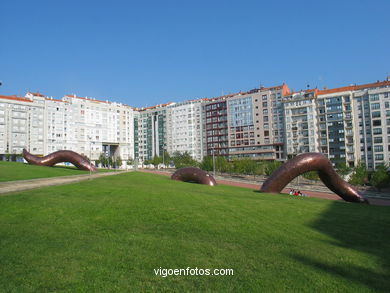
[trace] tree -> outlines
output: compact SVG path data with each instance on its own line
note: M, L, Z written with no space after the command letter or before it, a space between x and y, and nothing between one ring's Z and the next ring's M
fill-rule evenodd
M220 173L224 173L228 171L228 164L229 166L227 159L223 156L216 156L215 159L215 164L216 170L220 172Z
M127 161L126 162L127 165L133 165L135 161L134 160L133 158L129 157Z
M169 166L171 162L172 159L170 154L166 151L164 151L163 159L162 163L165 165L168 165Z
M357 166L355 167L351 177L349 181L352 185L363 185L367 183L368 183L368 171L364 163L359 162Z
M158 156L154 156L152 160L151 159L151 164L153 164L156 169L161 162L162 164L162 158Z
M275 161L277 160L271 162L267 162L265 169L265 174L269 176L281 166L283 164L279 161Z
M212 171L213 169L213 160L212 156L205 156L200 164L200 168L203 170L208 171Z
M101 163L102 167L107 168L108 166L108 160L107 156L103 153L101 153L99 157L98 161Z
M351 168L344 162L340 162L336 164L336 169L337 173L338 173L343 177L344 177L350 173L351 172Z
M387 170L387 167L383 165L381 165L376 168L376 169L372 174L371 176L370 183L380 191L383 188L389 185L390 180L390 176Z
M312 180L319 180L319 176L317 171L311 171L304 173L302 176L307 179Z
M119 155L115 157L113 161L114 161L115 168L119 168L122 164L122 160L120 156Z
M172 159L174 164L176 168L191 167L196 167L199 165L198 162L193 159L191 155L187 152L182 153L178 152L175 152L173 155Z
M242 159L234 160L234 168L235 172L241 174L254 175L256 174L257 164L255 161L248 158L244 158Z
M110 167L113 165L113 159L111 156L107 158L107 166Z

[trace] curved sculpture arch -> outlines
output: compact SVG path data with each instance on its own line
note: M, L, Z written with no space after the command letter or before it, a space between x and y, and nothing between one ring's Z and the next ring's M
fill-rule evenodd
M186 168L181 168L176 171L171 177L172 180L175 180L187 182L193 182L206 185L213 186L217 185L217 184L215 180L211 175L204 171L198 168L192 167L184 167Z
M53 166L58 163L65 162L69 162L76 166L80 170L90 171L94 172L97 171L96 167L92 164L85 158L76 152L65 150L54 152L48 155L43 157L39 157L31 154L25 149L23 149L23 156L29 164L43 166Z
M311 171L318 171L319 176L323 183L332 191L348 202L369 203L357 189L342 179L335 171L331 163L326 156L320 153L305 153L296 156L285 163L270 176L263 184L260 189L262 192L273 193L280 193L286 185L296 177L304 173Z

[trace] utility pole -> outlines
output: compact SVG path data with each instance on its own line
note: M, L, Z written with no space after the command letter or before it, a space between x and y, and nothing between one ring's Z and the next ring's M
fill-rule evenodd
M90 147L90 155L89 159L91 165L92 163L92 137L90 136L88 136ZM91 179L92 172L90 167L89 170L90 168L89 172L90 178Z
M165 145L164 143L163 150L162 158L163 160L163 167L165 170L165 161L164 157L165 149Z
M215 163L215 149L213 146L213 176L215 177L216 176Z

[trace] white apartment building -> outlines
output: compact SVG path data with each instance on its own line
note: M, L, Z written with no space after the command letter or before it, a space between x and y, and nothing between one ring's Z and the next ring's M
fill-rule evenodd
M44 150L44 127L45 111L44 98L41 97L35 101L28 97L4 96L0 96L0 154L21 154L23 149L27 146L35 153L39 154L43 154Z
M287 157L290 158L300 153L313 152L319 151L319 133L317 120L316 99L316 91L312 90L307 90L305 91L295 92L283 98L283 99L286 132L285 133L285 144Z
M134 157L134 117L132 108L122 104L74 96L66 96L61 99L52 99L36 93L27 93L25 98L6 96L0 96L0 154L7 153L21 154L23 147L37 155L45 155L60 150L71 150L91 158L93 161L98 159L101 153L111 156L120 156L124 162Z
M380 165L390 163L390 81L386 81L369 84L348 86L339 88L320 90L315 90L310 94L306 92L291 95L284 98L286 132L286 145L288 158L300 153L314 151L324 153L335 164L344 163L351 167L355 166L360 162L364 162L369 169L373 169Z
M359 89L354 92L353 99L354 103L353 107L354 115L355 136L359 139L356 140L357 145L356 150L357 159L366 164L369 169L374 169L379 165L390 164L390 82L379 84L375 87Z
M171 154L178 152L182 153L187 152L192 156L192 158L198 161L202 161L204 156L203 137L203 127L202 100L194 100L177 103L167 106L167 146L166 150Z

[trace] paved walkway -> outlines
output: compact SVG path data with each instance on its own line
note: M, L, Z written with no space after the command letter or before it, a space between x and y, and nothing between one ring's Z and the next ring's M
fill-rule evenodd
M251 189L260 190L261 184L250 183L248 182L246 183L241 180L239 181L231 180L227 180L216 175L216 180L218 184L222 184L226 185L242 187ZM301 192L310 196L311 197L321 198L331 200L342 200L341 198L333 193L329 192L321 192L310 190L305 190L301 188ZM373 198L368 198L369 204L375 205L390 206L390 200L385 199ZM171 172L155 170L150 170L140 169L139 171L147 173L159 174L162 175L169 176L173 173ZM282 193L288 194L290 189L288 188L282 190Z
M81 175L65 176L45 178L41 178L26 180L18 180L14 181L0 182L0 195L15 192L33 189L42 187L58 185L68 184L82 181L92 179L120 174L127 172L132 172L130 171L119 171L115 172L93 173L92 175L86 174Z

